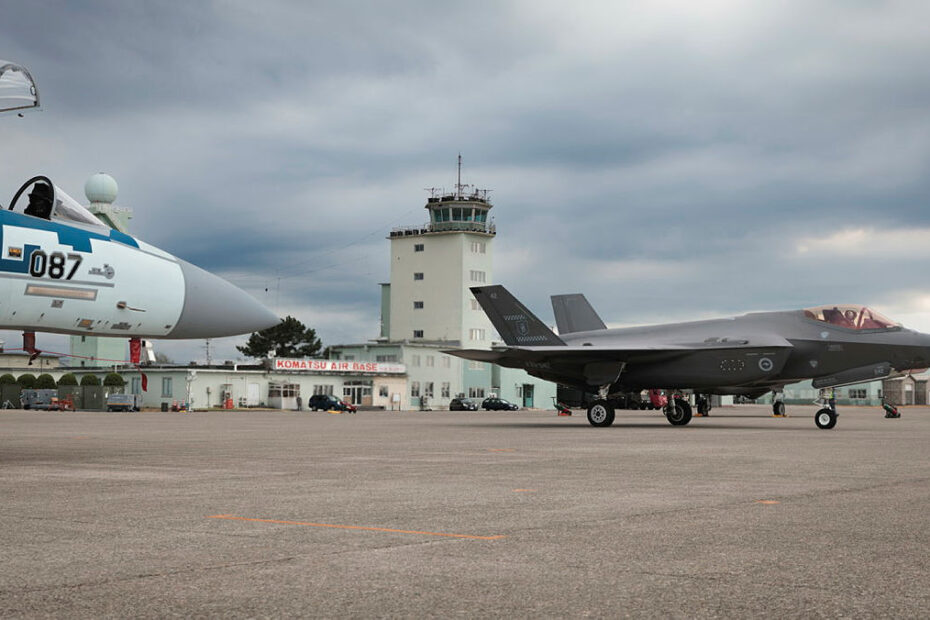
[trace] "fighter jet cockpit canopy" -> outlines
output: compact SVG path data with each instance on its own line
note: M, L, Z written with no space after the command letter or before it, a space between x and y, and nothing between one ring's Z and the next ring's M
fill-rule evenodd
M867 307L859 305L829 305L804 309L805 317L834 325L851 329L860 330L883 329L900 328L901 324L891 320L878 312Z
M0 113L9 112L21 112L38 108L40 104L38 91L32 76L26 68L11 62L0 60Z
M47 176L35 176L23 184L13 197L8 210L48 220L80 224L106 228L102 222L65 192L53 184Z

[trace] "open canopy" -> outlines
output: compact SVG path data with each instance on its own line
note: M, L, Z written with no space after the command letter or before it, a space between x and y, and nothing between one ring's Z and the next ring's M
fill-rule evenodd
M900 327L900 324L865 306L857 305L829 305L804 309L805 316L812 319L851 329L863 330L868 329L882 329Z
M0 113L5 112L31 110L39 107L39 94L33 78L26 68L11 62L0 60Z

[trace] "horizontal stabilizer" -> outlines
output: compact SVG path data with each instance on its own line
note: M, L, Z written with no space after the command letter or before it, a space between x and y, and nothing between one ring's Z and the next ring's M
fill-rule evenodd
M510 346L565 346L564 342L512 295L505 287L497 285L482 287L472 287L471 291L506 344Z
M603 330L607 327L583 294L566 294L551 296L552 307L559 333L563 335L571 333Z

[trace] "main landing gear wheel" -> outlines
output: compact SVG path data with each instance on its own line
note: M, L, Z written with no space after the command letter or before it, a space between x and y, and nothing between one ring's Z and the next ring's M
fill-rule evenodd
M836 425L837 419L837 415L831 408L821 408L815 415L815 423L819 429L831 429Z
M773 403L773 416L784 417L786 414L786 410L785 405L783 401L777 401Z
M595 401L588 407L587 414L588 421L592 426L599 427L611 426L615 418L615 412L614 407L606 400L600 399Z
M692 420L692 411L690 405L681 401L676 400L674 404L669 407L666 411L666 416L669 423L676 426L681 426L686 425Z

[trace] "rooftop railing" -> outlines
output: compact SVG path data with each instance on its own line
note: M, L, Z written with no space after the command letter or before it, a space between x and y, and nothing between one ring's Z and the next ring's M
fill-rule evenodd
M492 235L496 235L496 225L492 222L456 221L447 222L427 223L421 226L403 227L398 227L391 230L390 237L408 236L433 233L438 232L474 232Z

